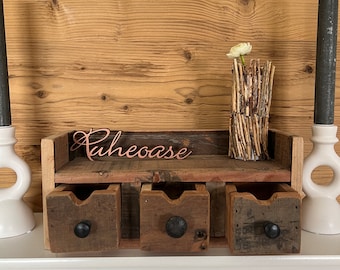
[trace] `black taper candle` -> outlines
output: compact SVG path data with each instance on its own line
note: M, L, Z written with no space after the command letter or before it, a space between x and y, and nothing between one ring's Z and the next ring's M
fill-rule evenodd
M11 126L11 118L10 103L9 90L8 73L7 54L6 45L5 30L4 19L3 4L3 0L0 0L0 57L0 126Z
M338 0L319 0L318 18L317 39L316 73L315 86L314 115L314 124L334 124L334 108L336 61L337 38L338 22Z

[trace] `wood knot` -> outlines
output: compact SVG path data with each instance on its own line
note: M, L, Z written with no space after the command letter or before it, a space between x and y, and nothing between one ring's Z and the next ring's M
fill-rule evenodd
M43 90L40 90L36 92L36 96L39 98L45 98L49 95L48 94L47 92Z
M240 3L246 6L247 6L251 3L249 2L252 2L252 0L240 0Z
M30 84L31 88L32 88L36 90L42 88L42 85L41 84L36 82L33 82Z
M60 8L58 0L51 0L51 9L54 10L59 10Z
M305 66L303 71L310 74L314 72L312 71L314 71L312 66L311 65L307 65Z
M122 109L125 111L129 111L129 106L128 105L124 105Z
M185 99L185 103L188 104L192 104L194 100L193 99L188 97L188 98Z
M86 70L86 67L80 63L74 63L73 67L74 67L75 70L82 70L80 71Z
M192 60L192 54L189 50L185 49L183 53L185 59L188 61Z
M255 12L256 2L255 0L239 0L239 4L241 7L242 12L247 13L251 13Z

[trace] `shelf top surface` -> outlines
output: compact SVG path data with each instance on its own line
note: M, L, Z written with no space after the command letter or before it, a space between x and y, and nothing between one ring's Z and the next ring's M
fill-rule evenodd
M55 173L55 183L90 183L94 182L98 183L117 182L157 182L168 181L191 182L277 182L290 182L291 171L273 160L259 161L247 161L231 159L223 155L205 155L203 156L193 156L184 160L142 159L114 158L113 157L92 161L84 157L78 157L69 162Z

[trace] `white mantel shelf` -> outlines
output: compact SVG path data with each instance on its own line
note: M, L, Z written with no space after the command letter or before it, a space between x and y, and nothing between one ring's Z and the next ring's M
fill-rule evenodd
M37 226L31 233L21 236L4 239L0 239L0 269L47 269L128 269L189 269L234 269L247 270L252 269L256 270L273 269L277 270L290 269L309 270L316 269L331 270L340 269L340 235L321 235L313 234L303 231L302 234L302 244L301 253L297 255L267 256L231 256L227 248L212 248L203 255L157 256L137 250L120 250L114 253L103 256L82 256L54 254L43 248L43 238L42 217L42 213L37 213L36 218Z

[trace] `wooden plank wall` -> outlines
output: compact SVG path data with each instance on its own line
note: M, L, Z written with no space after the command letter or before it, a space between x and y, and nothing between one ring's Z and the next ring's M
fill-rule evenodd
M244 41L253 43L253 51L248 58L271 59L276 66L276 72L270 123L271 127L303 136L305 140L305 154L309 153L312 146L309 140L313 121L314 78L318 0L157 0L85 0L4 0L12 115L18 141L16 151L32 168L32 185L25 198L36 212L41 210L41 188L40 141L43 137L69 130L105 127L113 129L132 130L226 129L230 104L232 61L225 56L232 46ZM335 124L340 125L340 76L338 76L336 93ZM1 169L1 186L11 185L15 178L10 170Z

